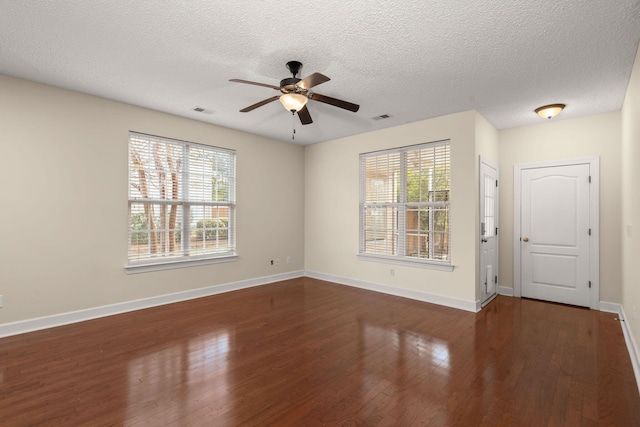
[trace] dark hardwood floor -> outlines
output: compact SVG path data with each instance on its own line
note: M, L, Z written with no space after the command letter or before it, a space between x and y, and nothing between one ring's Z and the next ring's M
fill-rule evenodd
M627 426L640 425L640 398L619 322L612 314L548 303L500 296L476 314L306 278L302 278L176 304L0 339L0 426L212 426L243 425L304 426L337 425L392 426L439 425L484 426L507 425Z

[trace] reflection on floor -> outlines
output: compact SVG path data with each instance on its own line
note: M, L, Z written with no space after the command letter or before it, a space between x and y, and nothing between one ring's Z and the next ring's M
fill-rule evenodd
M5 426L57 425L216 425L553 425L640 425L640 398L620 327L615 315L543 302L499 296L477 314L306 278L302 278L12 337L0 339L0 425Z

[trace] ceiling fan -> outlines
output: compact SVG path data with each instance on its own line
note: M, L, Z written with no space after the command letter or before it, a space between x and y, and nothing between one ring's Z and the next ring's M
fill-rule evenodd
M279 86L238 79L232 79L229 81L260 86L271 88L279 91L283 94L271 97L249 106L239 111L242 112L248 112L279 99L285 108L293 114L297 113L302 125L314 123L306 106L308 100L318 101L354 112L359 111L359 105L309 91L313 87L326 82L330 80L330 78L319 73L314 73L301 80L296 77L299 73L303 65L300 61L289 61L286 65L294 77L282 79Z

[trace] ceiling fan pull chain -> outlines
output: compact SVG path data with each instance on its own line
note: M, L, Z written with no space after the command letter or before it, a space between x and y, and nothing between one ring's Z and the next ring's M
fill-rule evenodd
M292 129L293 127L292 134L292 140L295 140L295 132L296 134L295 125L295 111L292 110Z

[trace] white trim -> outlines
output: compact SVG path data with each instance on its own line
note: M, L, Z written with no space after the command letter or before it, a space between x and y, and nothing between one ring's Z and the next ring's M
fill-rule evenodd
M308 277L340 284L378 292L402 297L449 307L472 312L478 312L480 309L480 301L465 300L413 290L395 287L387 285L357 280L334 275L310 271L306 270L304 275Z
M378 262L422 268L451 272L454 268L453 265L435 261L428 261L421 259L417 259L413 260L408 257L394 257L390 256L366 254L361 253L356 255L359 260L371 262Z
M549 161L523 164L514 164L513 189L514 193L513 202L513 278L514 282L513 293L514 297L521 297L521 267L520 263L521 255L520 233L521 223L521 207L520 203L521 195L521 176L522 170L526 169L585 164L589 164L591 177L590 194L590 226L592 233L590 241L590 270L589 274L592 286L590 294L590 309L599 309L600 284L599 280L600 214L600 158L596 157L591 157Z
M486 300L480 304L480 309L484 307L497 298L498 294L496 293L494 293Z
M172 261L155 263L135 264L126 266L125 270L127 274L133 274L157 271L172 269L176 269L204 265L231 262L235 261L239 258L236 254L212 258L203 258L189 259L185 257Z
M481 269L486 267L482 265L482 250L483 246L481 233L482 233L481 227L483 216L483 212L479 211L484 201L481 198L484 192L484 182L482 178L483 166L484 165L489 168L494 169L496 174L496 183L495 204L499 207L494 211L496 232L495 237L495 275L498 275L499 269L499 236L497 231L499 230L499 211L500 203L499 194L500 190L499 185L499 171L498 166L487 160L485 156L479 155L478 176L478 221L477 244L480 255L478 259L477 273L477 293L482 296L482 284L480 283L481 273ZM496 282L495 292L491 298L486 300L484 305L491 301L498 293L498 287Z
M602 301L600 301L599 304L599 310L605 312L613 313L618 314L622 317L622 308L621 304Z
M514 296L514 292L513 287L502 286L498 286L497 289L498 294L500 295L512 297Z
M303 276L303 270L296 271L217 285L135 300L86 309L8 323L0 325L0 338L64 325L134 311L213 295L295 278Z
M640 393L640 361L638 357L639 353L635 340L631 331L626 321L627 318L624 309L624 307L620 305L620 309L619 313L621 322L621 326L627 347L632 365L636 381Z

